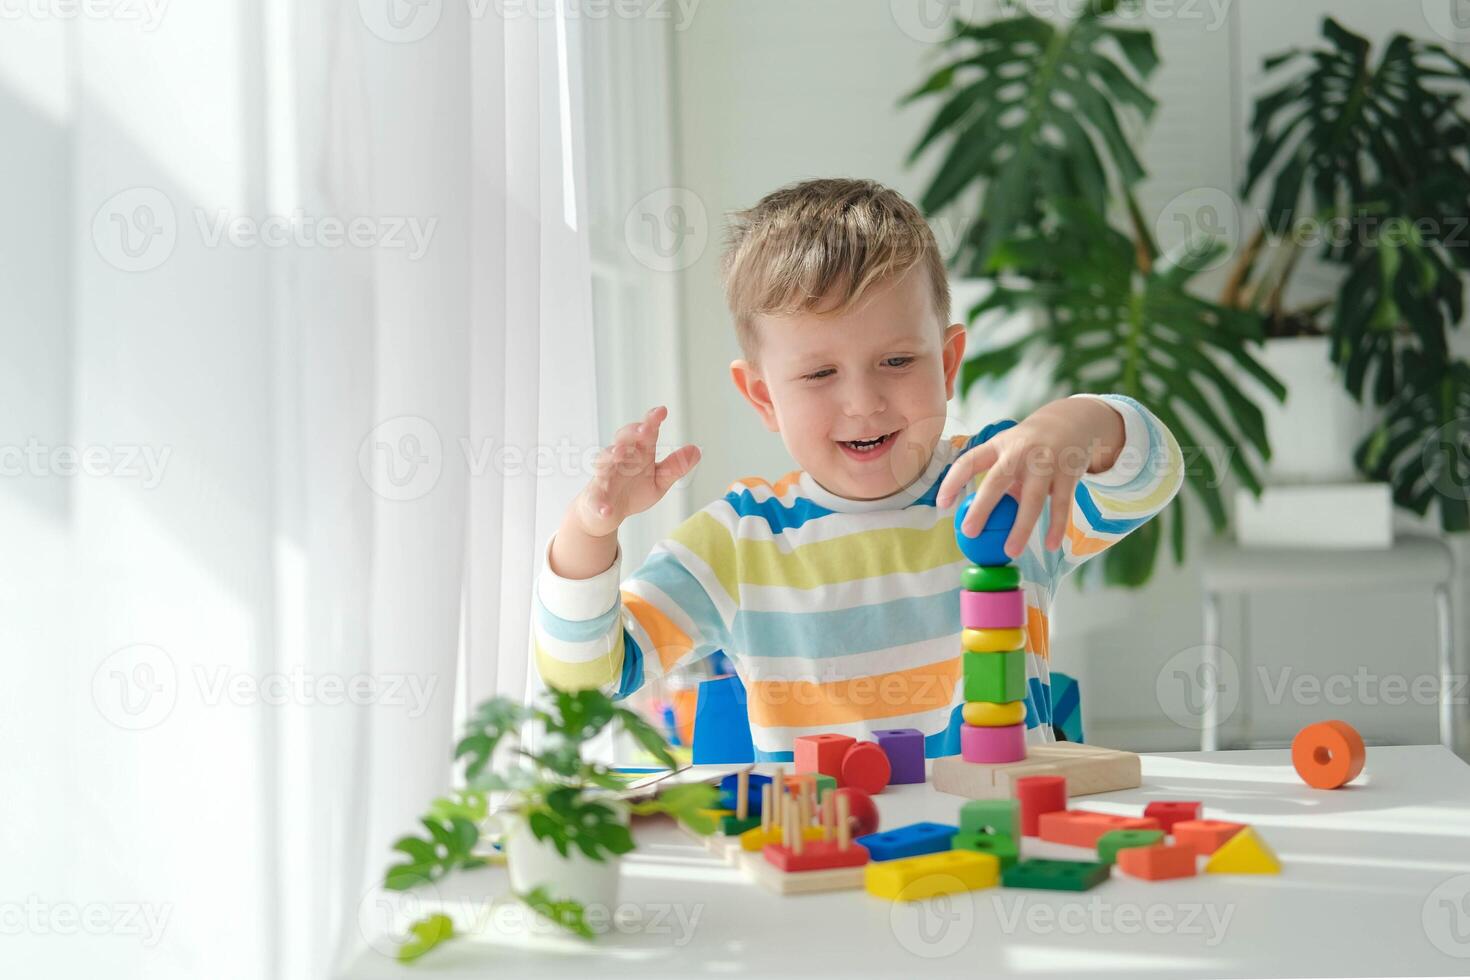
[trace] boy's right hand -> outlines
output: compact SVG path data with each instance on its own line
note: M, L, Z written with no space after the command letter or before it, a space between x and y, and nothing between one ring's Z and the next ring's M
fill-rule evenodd
M603 537L615 533L624 520L655 505L679 479L688 473L700 460L700 450L694 445L685 445L657 461L655 454L660 425L667 416L666 406L657 406L649 411L640 422L630 423L617 430L612 444L601 451L594 463L595 476L574 502L572 510L583 530L590 536Z

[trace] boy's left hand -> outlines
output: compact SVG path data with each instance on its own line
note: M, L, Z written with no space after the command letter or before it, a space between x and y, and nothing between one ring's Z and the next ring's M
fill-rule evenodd
M1123 447L1126 432L1121 415L1102 401L1094 398L1063 398L1043 406L1023 421L964 453L952 464L937 493L936 504L943 509L960 496L974 474L986 471L961 527L967 534L978 534L996 503L1008 491L1019 503L1017 518L1003 549L1013 559L1022 552L1046 500L1051 500L1051 514L1045 549L1054 550L1062 545L1076 486L1084 473L1106 471Z

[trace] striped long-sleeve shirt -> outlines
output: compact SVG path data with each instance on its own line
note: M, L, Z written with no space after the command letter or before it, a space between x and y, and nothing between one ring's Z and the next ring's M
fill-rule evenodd
M751 733L760 760L789 761L795 736L834 731L863 738L880 729L917 728L925 734L928 757L958 753L962 703L959 583L966 560L958 549L952 524L958 502L942 509L934 502L944 474L959 455L1015 423L1006 419L974 435L941 439L925 472L905 490L880 500L852 500L833 495L800 470L777 480L745 479L681 524L628 579L619 581L619 563L591 579L573 580L554 575L543 556L536 591L533 637L535 662L546 683L567 688L598 686L622 698L644 683L723 649L747 689ZM1104 394L1104 398L1125 420L1125 444L1110 470L1084 476L1077 487L1062 548L1047 552L1048 506L1017 561L1025 594L1028 685L1026 720L1029 742L1051 742L1048 617L1058 584L1067 573L1157 514L1176 494L1184 472L1179 446L1167 428L1135 400Z

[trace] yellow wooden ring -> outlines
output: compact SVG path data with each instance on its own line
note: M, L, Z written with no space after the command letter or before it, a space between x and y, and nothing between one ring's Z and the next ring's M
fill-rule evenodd
M966 702L962 708L962 716L965 723L973 726L984 727L997 727L1014 725L1023 722L1026 714L1024 701L1002 703L984 702Z
M971 652L1004 652L1024 647L1023 631L1019 628L1005 629L968 629L962 629L962 642L965 650Z

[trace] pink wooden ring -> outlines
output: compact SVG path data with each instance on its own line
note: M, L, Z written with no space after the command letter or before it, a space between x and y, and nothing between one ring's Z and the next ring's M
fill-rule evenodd
M1023 592L1019 589L991 592L962 590L960 594L962 627L974 629L1004 629L1019 628L1025 625L1025 608Z
M1025 724L995 727L980 727L961 724L961 755L964 760L971 763L996 764L1020 761L1026 759Z

